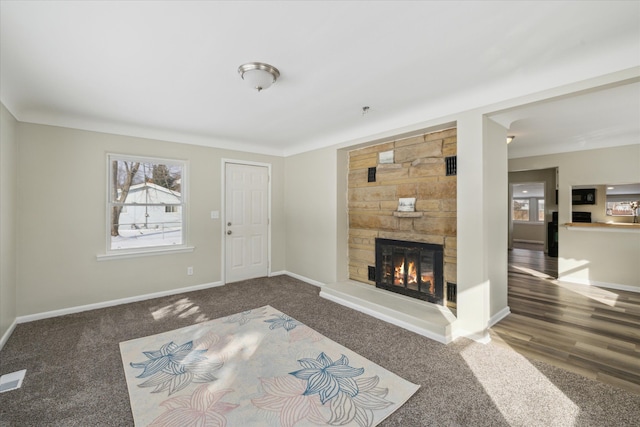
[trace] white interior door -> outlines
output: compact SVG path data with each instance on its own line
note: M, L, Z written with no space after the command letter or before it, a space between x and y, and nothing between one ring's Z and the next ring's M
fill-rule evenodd
M247 279L267 276L269 267L269 244L268 240L269 220L268 204L269 192L269 172L267 167L232 163L225 163L225 269L226 283L234 282Z

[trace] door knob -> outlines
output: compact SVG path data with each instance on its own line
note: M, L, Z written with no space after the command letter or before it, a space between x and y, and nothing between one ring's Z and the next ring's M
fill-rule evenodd
M227 225L230 226L233 224L230 222L228 222Z
M230 231L229 229L227 232L228 235L231 235L232 233L231 229Z

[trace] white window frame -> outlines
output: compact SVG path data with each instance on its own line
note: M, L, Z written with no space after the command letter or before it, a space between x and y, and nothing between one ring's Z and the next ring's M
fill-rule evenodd
M195 248L188 245L188 177L189 165L187 160L146 156L129 155L113 153L107 153L106 158L106 181L105 238L106 242L105 249L105 254L98 254L96 259L101 260L117 259L185 252L192 252ZM175 245L161 245L145 247L114 249L111 248L111 209L115 205L111 199L112 173L112 161L121 161L173 165L179 165L182 169L182 173L180 186L181 204L177 205L181 207L182 213L181 217L182 243ZM169 206L162 203L161 206ZM148 206L156 206L152 204Z
M513 218L513 202L520 200L527 200L529 207L529 220L521 220L513 219L513 222L519 224L544 224L545 220L538 220L539 208L539 201L545 202L545 197L514 197L512 199L511 214Z
M518 223L526 223L530 222L531 218L531 198L517 198L513 197L511 203L511 215L513 219L513 222ZM525 200L527 201L529 218L528 220L515 219L514 212L514 206L513 206L516 201L523 201Z
M537 198L536 203L536 222L540 222L544 223L546 220L546 200L543 196L542 198ZM542 219L539 219L539 216L542 210ZM541 209L540 204L542 203L542 209Z

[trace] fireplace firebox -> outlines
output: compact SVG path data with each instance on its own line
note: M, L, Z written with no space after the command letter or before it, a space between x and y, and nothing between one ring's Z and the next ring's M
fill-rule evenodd
M443 305L443 246L441 245L377 238L375 244L376 266L375 264L376 287L433 303Z

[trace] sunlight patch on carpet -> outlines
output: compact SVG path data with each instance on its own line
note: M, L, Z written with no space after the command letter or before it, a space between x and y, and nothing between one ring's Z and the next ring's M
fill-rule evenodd
M359 427L375 426L400 407L418 390L419 386L409 382L327 338L298 321L269 306L265 306L230 316L159 334L119 343L134 419L137 426L179 426L192 425L297 427L311 425L339 425Z
M487 356L481 344L474 343L461 351L461 355L487 394L492 400L509 425L521 425L522 420L527 420L532 425L553 425L574 426L580 412L580 408L522 355L511 351L507 360L503 360L499 363L495 363L495 359Z

